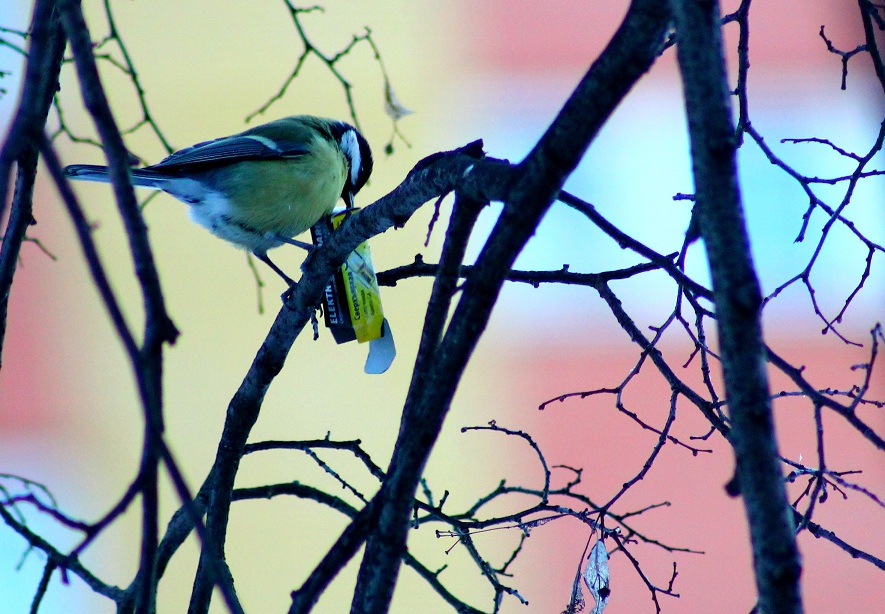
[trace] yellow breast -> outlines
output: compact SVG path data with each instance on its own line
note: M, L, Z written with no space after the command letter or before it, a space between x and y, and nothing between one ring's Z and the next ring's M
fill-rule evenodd
M311 154L285 160L254 161L242 162L228 168L234 171L225 175L223 183L217 187L228 196L230 207L229 215L232 219L263 233L271 233L292 237L305 231L333 209L341 195L346 178L347 164L341 151L330 141L316 136L310 147Z

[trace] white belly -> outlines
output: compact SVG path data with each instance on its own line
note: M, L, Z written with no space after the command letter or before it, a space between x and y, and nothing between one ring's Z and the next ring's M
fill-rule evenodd
M284 243L271 233L263 233L251 228L232 213L232 208L228 200L218 192L207 190L196 182L188 182L185 186L179 181L175 186L175 192L169 191L173 196L189 205L189 215L192 221L206 228L216 236L250 251L263 253Z

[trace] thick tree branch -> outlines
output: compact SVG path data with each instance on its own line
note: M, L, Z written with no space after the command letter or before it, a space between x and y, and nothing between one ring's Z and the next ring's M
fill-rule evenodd
M19 254L28 226L35 223L32 213L32 198L37 169L38 149L47 115L58 86L58 79L65 43L56 8L56 0L36 0L30 30L30 42L21 97L10 127L9 133L0 152L0 220L5 212L11 171L16 164L17 171L14 194L0 250L0 365L5 338L9 297Z
M885 62L883 59L875 33L875 27L873 23L873 14L877 9L871 0L858 0L858 5L864 32L865 42L865 49L869 54L874 67L876 76L881 88L885 91Z
M731 120L718 1L672 0L676 25L677 53L684 89L700 227L710 265L731 426L730 438L737 458L735 482L743 498L751 533L760 609L765 614L802 612L799 578L801 569L790 509L783 484L771 410L760 319L761 293L752 260L737 181L735 132Z
M405 406L398 439L386 480L373 502L380 504L378 527L368 539L352 604L352 613L385 612L389 606L405 544L412 497L466 364L485 327L501 287L517 256L605 121L639 78L653 63L661 46L669 15L666 4L650 0L637 0L632 3L623 23L605 50L570 97L557 117L533 150L517 168L518 181L505 200L504 210L477 261L474 273L467 281L449 327L431 355L419 355Z
M162 411L162 351L164 342L174 343L178 333L166 311L156 268L147 237L147 231L133 191L127 164L128 155L99 78L90 35L78 0L60 0L58 5L61 22L70 45L76 66L84 102L94 121L108 159L110 174L119 211L125 227L143 297L145 320L143 340L137 356L131 358L144 414L145 428L140 475L142 499L142 545L136 604L137 611L148 614L154 610L156 595L156 560L158 541L158 472L164 448L162 441L163 422Z

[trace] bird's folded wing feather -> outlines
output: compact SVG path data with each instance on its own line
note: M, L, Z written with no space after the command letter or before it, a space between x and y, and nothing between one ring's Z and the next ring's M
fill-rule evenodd
M310 153L303 143L289 143L276 141L257 135L238 135L211 140L200 143L174 153L158 163L145 168L168 171L190 166L210 166L223 165L252 160L265 160L294 158Z

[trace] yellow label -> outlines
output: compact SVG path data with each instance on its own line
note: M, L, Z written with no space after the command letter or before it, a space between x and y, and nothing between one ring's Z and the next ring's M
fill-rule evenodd
M341 268L352 327L360 343L380 338L382 334L384 317L381 304L380 293L377 283L368 242L363 242L351 253ZM345 212L332 217L333 228L337 228L346 217Z

